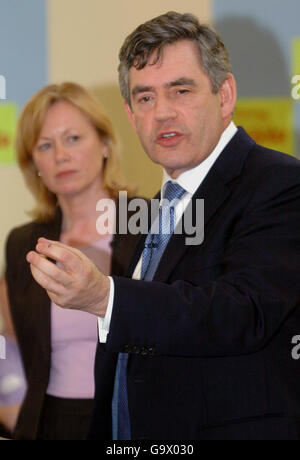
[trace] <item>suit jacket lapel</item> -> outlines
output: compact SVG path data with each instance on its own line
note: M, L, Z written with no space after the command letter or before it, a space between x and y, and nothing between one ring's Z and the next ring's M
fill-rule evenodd
M204 232L209 221L230 193L230 191L216 173L215 171L212 171L203 184L198 189L192 198L188 207L193 209L189 214L195 217L196 209L196 204L198 199L204 199L204 222L201 222ZM185 232L184 221L189 211L185 211L183 216L179 225L184 231L180 234L176 234L176 230L170 240L162 257L157 270L153 279L156 280L164 281L169 277L171 273L185 253L191 246L186 244L186 239L193 237L193 235L189 235Z

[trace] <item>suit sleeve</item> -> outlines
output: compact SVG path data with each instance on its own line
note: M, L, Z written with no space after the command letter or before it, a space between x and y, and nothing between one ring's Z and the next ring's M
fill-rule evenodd
M115 296L110 330L107 343L107 350L118 352L125 351L135 346L149 348L157 355L182 356L227 356L253 353L263 348L281 328L287 318L300 304L300 233L299 229L300 215L300 168L288 166L284 170L277 168L270 171L254 192L245 209L236 216L232 231L227 240L221 261L221 275L209 284L198 286L187 281L177 280L172 284L138 281L114 276Z

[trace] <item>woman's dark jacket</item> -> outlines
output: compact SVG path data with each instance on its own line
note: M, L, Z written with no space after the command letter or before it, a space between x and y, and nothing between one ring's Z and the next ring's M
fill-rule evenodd
M51 302L45 290L36 283L31 274L30 267L26 260L26 255L30 250L34 250L39 237L44 237L53 240L59 240L61 231L62 217L59 209L52 223L41 223L33 222L14 229L8 237L6 248L6 275L11 313L22 357L28 388L27 392L14 433L14 439L35 439L37 435L41 413L49 381L51 360L51 332L50 328L51 320ZM133 235L121 235L115 234L112 243L112 264L111 273L117 275L123 275L128 266L137 242L137 237Z

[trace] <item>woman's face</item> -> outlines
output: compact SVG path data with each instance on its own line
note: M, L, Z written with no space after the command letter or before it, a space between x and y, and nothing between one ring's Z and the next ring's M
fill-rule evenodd
M88 118L77 108L70 103L63 101L59 101L52 106L47 110L39 138L33 151L33 161L45 185L48 189L59 197L74 196L83 192L92 187L96 190L101 188L102 180L103 159L108 153L108 148L101 140L95 128Z

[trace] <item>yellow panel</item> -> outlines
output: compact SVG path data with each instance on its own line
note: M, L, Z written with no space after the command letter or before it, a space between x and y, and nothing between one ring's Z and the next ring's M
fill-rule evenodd
M269 148L281 151L293 155L295 154L294 145L293 110L292 99L278 98L256 99L239 99L236 108L234 119L235 123L244 127L257 143L261 144Z
M16 125L16 112L17 110L15 105L6 103L0 103L0 163L3 164L12 163L14 160L14 140Z

